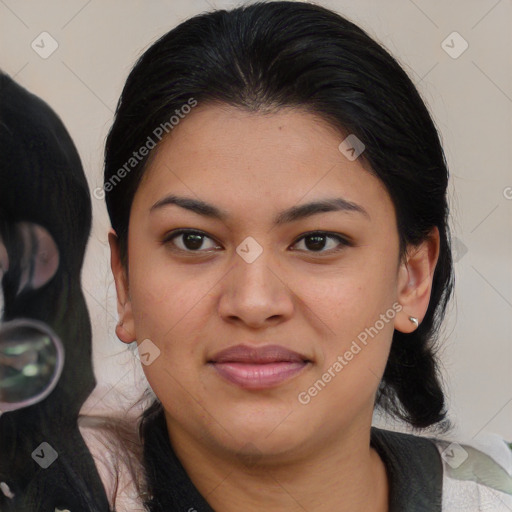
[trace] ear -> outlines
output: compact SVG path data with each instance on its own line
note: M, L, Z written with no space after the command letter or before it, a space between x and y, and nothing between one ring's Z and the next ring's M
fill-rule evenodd
M108 239L111 252L111 268L115 283L117 298L117 309L119 318L119 322L116 327L116 334L121 341L125 343L132 343L136 339L134 327L133 316L129 293L127 272L122 263L119 246L119 240L115 232L112 228L108 234Z
M439 257L440 239L438 227L434 227L427 238L420 245L408 247L405 260L400 264L398 282L398 301L404 309L395 317L395 329L402 332L407 333L414 331L417 327L409 318L411 316L417 318L420 324L427 311L431 294L434 271Z

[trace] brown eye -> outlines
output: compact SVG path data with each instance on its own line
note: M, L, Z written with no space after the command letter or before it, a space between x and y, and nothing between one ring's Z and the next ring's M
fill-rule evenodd
M164 243L167 244L171 243L173 245L179 250L186 252L200 252L220 247L218 245L205 243L206 240L214 241L204 233L192 230L178 230L170 234L164 239Z
M338 235L319 231L317 232L313 232L302 236L294 245L300 244L298 242L303 242L302 247L298 250L304 250L307 252L334 252L340 250L344 247L351 245L346 239Z

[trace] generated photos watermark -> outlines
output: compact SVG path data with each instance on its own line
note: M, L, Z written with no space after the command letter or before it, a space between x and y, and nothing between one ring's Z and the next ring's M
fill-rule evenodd
M161 140L165 135L169 133L191 112L193 107L197 106L198 102L194 98L190 98L180 108L175 110L175 115L170 116L169 120L162 123L153 130L152 134L148 136L145 142L137 151L133 151L132 156L117 171L102 187L96 187L93 192L95 198L101 200L105 198L105 193L113 190L117 184L138 165Z
M357 338L352 341L349 349L345 351L343 355L339 355L336 360L323 374L320 379L315 382L306 390L299 393L297 399L302 405L306 405L325 388L328 383L332 381L349 363L368 343L369 337L373 339L386 325L395 318L396 314L403 310L402 304L395 302L385 313L380 315L379 319L371 326L366 328L358 334Z

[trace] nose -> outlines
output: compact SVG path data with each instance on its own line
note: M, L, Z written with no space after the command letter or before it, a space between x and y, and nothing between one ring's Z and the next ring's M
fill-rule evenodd
M255 329L285 321L293 316L294 306L294 294L287 284L285 275L270 254L271 250L266 248L256 260L249 263L235 253L233 257L235 262L222 282L223 289L219 303L219 315L226 321L233 323L241 323Z

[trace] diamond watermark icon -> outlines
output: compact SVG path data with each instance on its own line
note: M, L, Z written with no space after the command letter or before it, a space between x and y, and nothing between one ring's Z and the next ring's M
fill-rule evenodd
M339 151L350 161L356 160L365 150L365 145L355 134L351 134L342 141L338 147Z
M468 251L468 247L458 238L457 237L453 237L452 242L452 246L453 262L456 263L462 259Z
M146 366L152 364L160 355L160 349L149 339L145 339L138 346L134 351L134 355Z
M468 42L457 32L455 31L450 34L442 41L441 46L444 51L453 59L457 59L466 51L469 46Z
M254 238L249 236L243 240L241 244L239 244L235 251L248 263L252 263L260 256L263 251L262 247Z
M456 469L463 464L468 457L468 453L462 446L457 443L452 443L441 453L441 457L454 469Z
M36 461L43 469L47 469L58 457L58 453L54 450L52 446L46 442L43 442L33 451L31 455L34 461Z
M45 59L49 58L57 49L60 45L58 43L48 32L44 31L34 39L31 44L32 49L42 58Z

